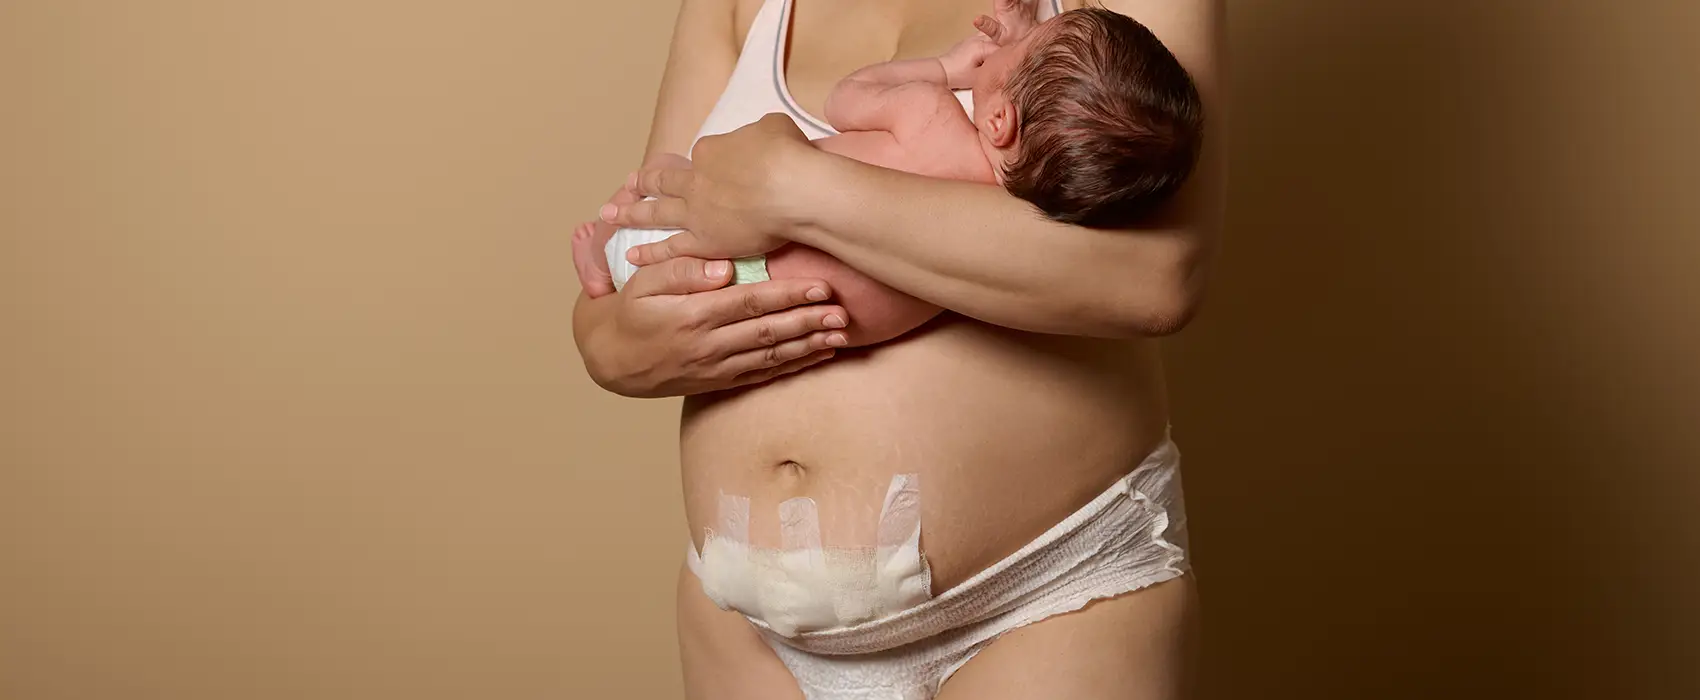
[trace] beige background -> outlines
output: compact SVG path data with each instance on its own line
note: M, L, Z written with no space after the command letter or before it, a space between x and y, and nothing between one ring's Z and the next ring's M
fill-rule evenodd
M584 378L569 337L569 231L639 156L673 1L283 2L6 0L0 10L0 699L677 698L670 600L683 534L671 431L676 403L617 400ZM1177 429L1187 451L1198 566L1208 603L1209 698L1700 698L1700 520L1700 317L1700 5L1689 1L1230 2L1237 77L1231 233L1207 314L1171 346Z

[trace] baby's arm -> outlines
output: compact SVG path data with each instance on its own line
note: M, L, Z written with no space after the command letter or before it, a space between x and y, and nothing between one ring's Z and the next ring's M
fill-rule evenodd
M972 87L973 74L988 56L998 48L988 37L978 35L960 43L944 55L936 58L909 59L875 64L859 70L839 82L829 96L825 109L828 122L840 132L883 131L895 134L907 124L914 123L914 115L930 115L938 103L941 92Z

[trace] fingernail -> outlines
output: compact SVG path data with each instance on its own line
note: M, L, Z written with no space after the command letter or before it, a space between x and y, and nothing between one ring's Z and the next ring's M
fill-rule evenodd
M628 176L627 185L628 188L637 189L639 178L638 173L634 172Z
M842 347L847 344L847 339L845 335L840 333L834 333L829 335L826 342L829 346L836 347Z
M834 314L832 315L828 315L823 321L825 326L829 328L843 328L847 325L844 320L838 315Z
M729 274L731 266L729 261L711 261L705 266L705 271L709 278L714 279L720 279L725 277Z
M816 302L823 301L827 299L830 296L824 288L816 287L809 290L805 295L808 300Z
M599 211L599 216L604 222L613 223L614 219L618 212L618 207L610 203L602 206Z

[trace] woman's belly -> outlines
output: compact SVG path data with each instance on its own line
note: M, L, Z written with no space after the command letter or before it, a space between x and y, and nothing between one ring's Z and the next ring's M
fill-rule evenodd
M719 528L719 495L749 498L749 540L758 547L780 546L779 503L805 496L816 500L822 544L827 547L867 547L875 544L881 506L894 474L920 475L922 549L931 567L935 593L948 588L1011 553L1093 498L1161 443L1168 423L1156 341L1101 341L1026 334L995 328L949 315L898 342L863 352L842 352L833 362L754 390L688 399L680 431L687 516L694 542L701 548L706 530Z

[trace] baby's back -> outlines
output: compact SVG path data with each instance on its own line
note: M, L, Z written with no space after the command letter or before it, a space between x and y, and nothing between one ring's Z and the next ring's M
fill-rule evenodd
M821 150L881 167L932 177L995 184L997 180L979 143L978 132L952 93L941 86L936 86L937 99L908 100L897 103L905 107L884 120L893 125L891 131L848 131L812 142ZM851 347L889 341L912 330L941 312L938 307L896 290L818 250L790 244L767 255L767 270L775 279L806 278L829 280L836 298L848 311L853 321L846 331ZM924 89L919 83L904 88Z
M974 124L951 91L941 86L914 84L907 89L927 89L936 93L936 99L922 102L928 108L916 109L917 101L906 101L904 109L893 118L897 126L891 131L846 132L814 141L814 145L825 151L881 167L932 177L995 184L996 178L982 148Z

